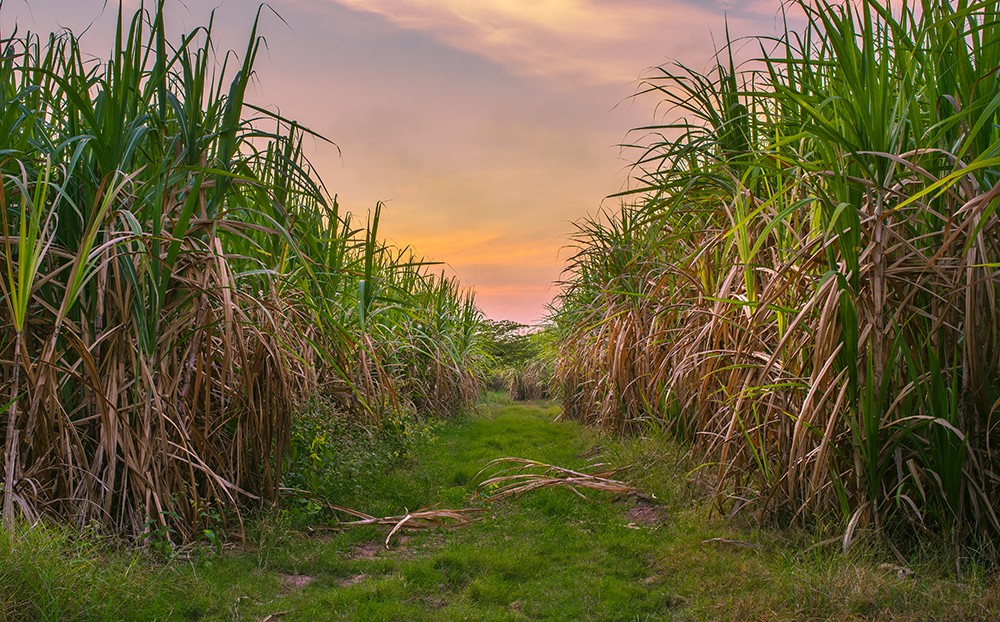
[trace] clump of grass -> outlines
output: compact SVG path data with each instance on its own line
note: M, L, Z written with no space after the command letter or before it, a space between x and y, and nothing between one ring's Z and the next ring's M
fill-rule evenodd
M553 398L554 363L553 359L543 354L538 358L532 360L517 368L510 369L507 378L507 391L511 398L517 401L542 400Z
M109 619L126 616L138 593L148 588L147 582L152 578L138 554L124 552L118 543L104 539L92 531L82 534L40 524L30 526L20 523L12 530L0 530L0 618L5 620L82 619Z
M997 124L1000 6L991 0L889 4L867 0L859 2L791 2L782 10L801 14L805 28L750 40L760 57L737 67L731 43L718 55L715 70L704 74L675 64L651 72L641 91L662 96L666 122L638 129L635 187L622 195L620 211L582 222L555 316L562 340L558 375L567 414L618 432L659 426L692 445L714 477L717 503L730 513L742 510L801 524L836 516L846 532L845 543L862 527L913 544L912 534L970 546L1000 534L995 477L997 455L988 438L1000 404L1000 279L997 217L1000 143Z

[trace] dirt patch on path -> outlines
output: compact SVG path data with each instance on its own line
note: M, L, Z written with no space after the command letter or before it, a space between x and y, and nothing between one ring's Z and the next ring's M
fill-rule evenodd
M368 561L375 559L382 554L399 554L407 552L411 547L412 536L402 535L394 538L389 548L386 547L383 541L372 541L359 544L346 554L347 559L353 561L357 561L361 560ZM421 550L430 546L436 546L441 544L441 538L433 538L419 547Z
M384 550L384 546L381 542L373 541L360 544L352 549L347 555L347 559L354 561L361 560L373 560L378 555L380 551Z
M360 574L338 580L337 583L339 587L344 588L359 584L365 581L368 577L368 575L364 573Z
M315 578L309 575L293 574L278 574L279 577L285 589L290 590L296 590L301 589L313 582Z
M628 521L630 526L655 527L662 525L665 521L667 516L667 512L664 506L639 498L632 501L630 506L626 509L625 516Z

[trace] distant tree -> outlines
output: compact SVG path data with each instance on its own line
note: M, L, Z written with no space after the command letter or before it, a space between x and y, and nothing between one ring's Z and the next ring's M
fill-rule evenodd
M511 320L492 320L488 319L483 322L482 334L486 351L493 359L497 368L516 368L539 355L542 347L532 336L531 327Z
M554 344L552 331L545 328L533 327L509 320L485 320L481 327L482 343L492 362L486 381L487 387L493 390L506 390L512 399L518 400L533 399L545 399L551 397L551 387L554 369Z

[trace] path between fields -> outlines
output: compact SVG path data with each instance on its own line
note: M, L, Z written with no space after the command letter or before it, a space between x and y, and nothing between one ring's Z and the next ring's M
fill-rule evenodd
M391 468L358 470L343 502L373 517L401 516L420 508L486 508L479 520L460 528L397 532L385 548L389 527L373 525L336 532L318 528L307 534L280 523L264 522L258 548L169 569L130 619L300 621L481 621L844 620L944 620L997 619L1000 609L996 580L957 582L926 567L903 575L876 556L850 559L812 547L808 534L755 528L713 515L692 490L685 459L663 439L604 440L573 422L555 420L560 409L548 403L485 402L477 415L444 425ZM581 471L593 462L636 467L619 475L658 499L586 490L587 500L564 488L539 490L487 505L473 498L479 471L493 459L514 456Z
M473 494L476 485L485 478L478 472L496 458L515 457L580 471L605 457L592 434L573 422L555 421L559 408L547 403L487 403L473 418L444 426L418 456L376 479L370 515L402 517L419 508L481 508L484 512L472 523L458 528L408 531L405 523L384 546L388 525L317 537L315 550L297 557L277 574L282 594L268 615L280 614L282 620L311 620L322 614L336 620L561 620L660 619L682 603L669 589L656 568L656 534L667 518L667 509L648 497L620 491L541 489L487 504ZM501 484L485 490L497 492Z

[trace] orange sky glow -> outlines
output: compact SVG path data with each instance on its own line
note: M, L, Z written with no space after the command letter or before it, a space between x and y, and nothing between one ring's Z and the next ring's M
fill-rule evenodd
M631 99L640 76L649 68L676 59L697 68L707 68L728 24L732 35L775 34L780 19L776 0L274 0L268 3L281 18L266 12L261 27L269 45L259 64L253 102L272 107L334 141L339 149L315 141L309 156L342 208L362 216L380 200L386 204L381 233L397 245L408 245L427 258L440 261L476 291L481 308L490 316L536 324L554 295L575 221L600 209L606 196L628 186L627 157L618 147L630 129L653 121L655 100ZM116 3L102 0L5 0L0 15L0 32L9 33L12 26L39 31L67 28L84 35L85 47L100 56L110 47ZM167 1L168 17L178 31L202 25L215 7L220 49L242 49L258 5L257 0ZM126 0L126 10L139 6L137 0Z

